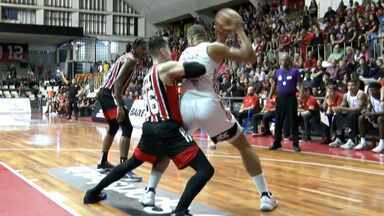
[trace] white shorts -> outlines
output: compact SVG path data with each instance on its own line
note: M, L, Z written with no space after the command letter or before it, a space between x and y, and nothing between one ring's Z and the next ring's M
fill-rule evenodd
M196 95L192 93L187 92L182 96L180 104L180 109L183 123L189 133L193 133L197 129L201 128L205 130L214 142L227 140L236 138L241 133L241 129L236 119L230 111L226 111L220 100L217 96L206 96Z

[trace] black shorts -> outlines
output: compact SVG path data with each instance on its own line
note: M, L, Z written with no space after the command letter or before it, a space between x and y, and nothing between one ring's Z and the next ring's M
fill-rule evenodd
M200 149L193 140L191 136L187 134L182 126L172 121L165 121L167 122L153 123L147 122L143 124L143 132L139 143L134 152L134 154L137 159L155 164L163 157L168 157L172 159L176 166L180 169L187 167L191 161L195 158Z
M100 104L103 111L104 116L107 121L117 121L117 106L112 95L112 91L109 89L105 88L101 88L98 93L97 98ZM131 122L130 122L128 114L129 114L128 110L125 110L126 118L125 116L125 121L120 124L122 127L125 126L132 128Z
M102 88L101 88L98 93L97 98L98 99L104 114L104 117L108 120L113 120L117 118L117 107L115 103L114 99L112 95L112 91L110 89Z

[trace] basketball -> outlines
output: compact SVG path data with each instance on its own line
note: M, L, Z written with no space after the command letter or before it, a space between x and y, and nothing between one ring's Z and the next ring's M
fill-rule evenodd
M225 8L217 12L215 19L216 25L221 27L223 29L229 31L233 31L240 25L242 25L243 21L242 17L239 14L239 13L232 9L228 8Z

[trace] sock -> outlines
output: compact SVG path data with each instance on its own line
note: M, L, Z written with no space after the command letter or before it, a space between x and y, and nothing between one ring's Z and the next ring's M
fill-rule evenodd
M256 187L260 194L264 193L265 192L269 192L263 173L260 174L256 176L253 176L252 178L256 186Z
M366 141L365 137L361 137L361 143L366 143Z
M384 144L384 139L380 139L379 144L382 143L380 144Z
M151 188L156 189L158 185L162 175L162 173L158 171L154 170L152 170L150 176L148 180L147 188L149 189Z
M120 163L122 163L127 160L127 157L120 157Z
M107 162L108 152L102 152L102 156L100 164L106 163Z

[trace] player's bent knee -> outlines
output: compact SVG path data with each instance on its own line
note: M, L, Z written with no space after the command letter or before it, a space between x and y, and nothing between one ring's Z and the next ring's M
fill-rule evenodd
M231 144L239 150L244 150L248 148L252 148L251 147L244 134L242 132L237 138L230 141Z
M213 176L215 171L212 165L208 162L205 166L200 167L197 171L197 175L199 175L202 180L205 181L209 181Z
M156 163L153 167L153 170L163 173L167 168L169 164L170 160L168 157L164 157Z
M207 180L211 179L213 176L215 171L212 165L210 164L208 164L207 169L205 173L206 177L207 175Z
M119 125L117 121L116 120L112 120L108 122L109 124L108 134L112 136L114 136L117 132L119 128Z

